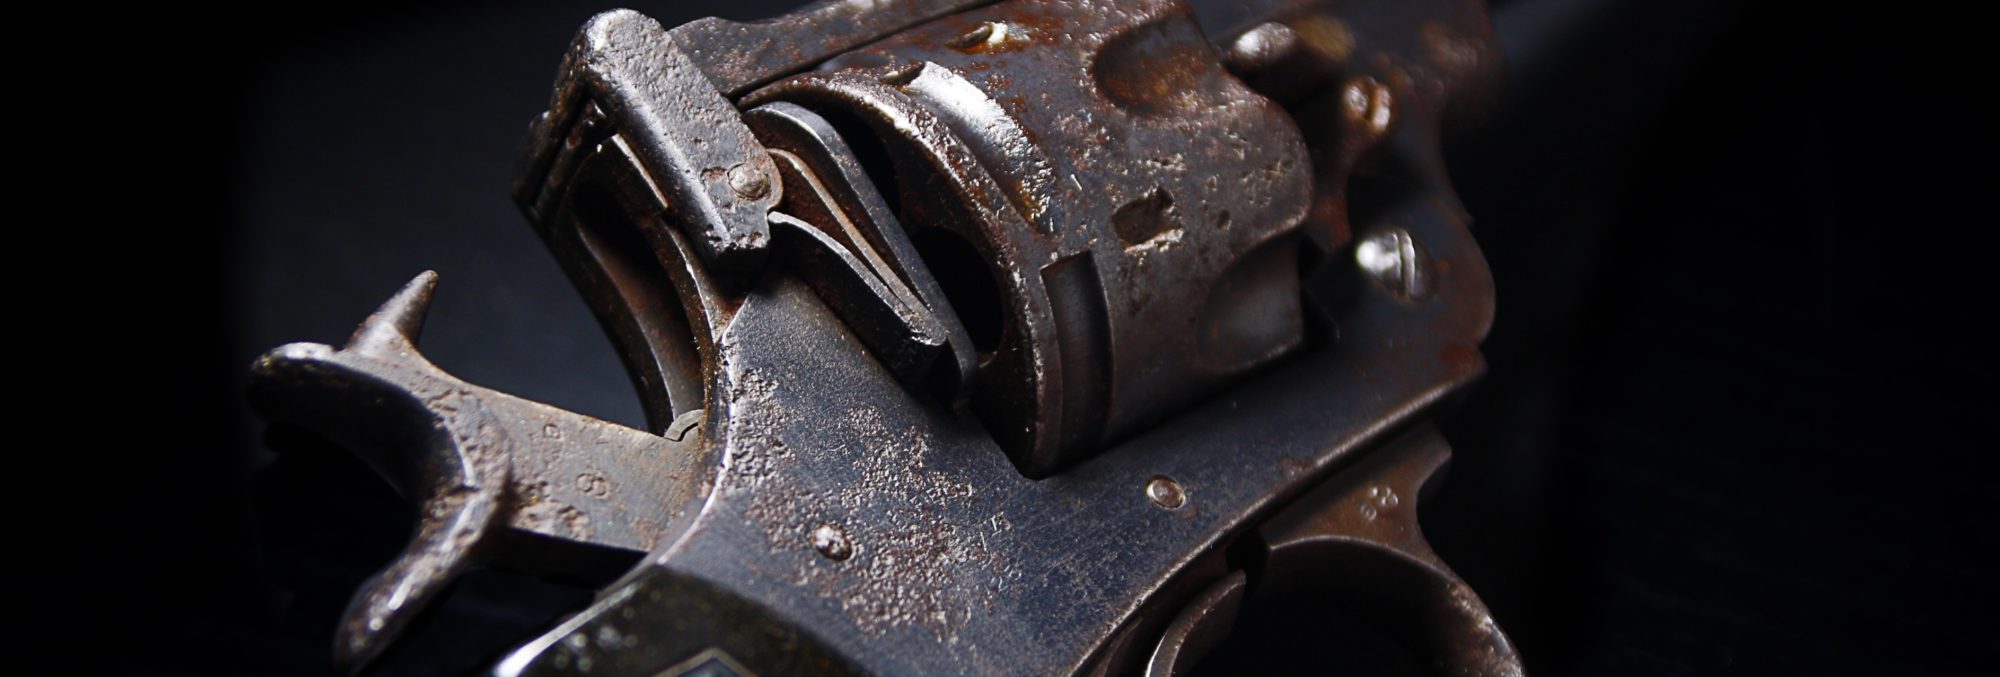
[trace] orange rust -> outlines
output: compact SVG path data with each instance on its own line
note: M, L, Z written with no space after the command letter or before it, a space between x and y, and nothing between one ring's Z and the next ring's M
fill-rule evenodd
M1045 12L1035 11L1030 8L1024 8L1008 14L1002 20L1008 23L1011 28L1019 29L1014 37L1024 44L1049 43L1065 38L1068 30L1064 19Z
M1141 115L1187 114L1201 107L1204 83L1223 72L1212 49L1198 41L1182 39L1180 24L1163 22L1143 26L1119 35L1103 48L1091 66L1099 90L1116 105Z

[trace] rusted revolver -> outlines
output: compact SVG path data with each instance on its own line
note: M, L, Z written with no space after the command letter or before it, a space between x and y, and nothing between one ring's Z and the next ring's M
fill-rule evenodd
M756 23L702 20L671 29L630 10L599 14L582 29L564 60L548 111L535 121L513 195L611 334L644 403L649 429L631 429L479 387L437 370L415 348L435 274L422 274L365 322L344 347L289 344L257 361L252 396L265 418L313 427L356 451L423 509L414 542L356 595L338 633L336 655L354 669L376 656L463 570L478 565L556 568L601 548L645 553L640 564L575 613L498 663L498 673L1187 673L1259 605L1304 595L1339 600L1396 630L1435 668L1453 674L1518 674L1520 662L1477 598L1426 546L1415 521L1417 495L1450 452L1426 420L1436 405L1477 378L1492 307L1490 279L1438 159L1439 129L1481 95L1497 57L1482 4L1455 0L1271 0L1197 16L1180 0L842 0Z

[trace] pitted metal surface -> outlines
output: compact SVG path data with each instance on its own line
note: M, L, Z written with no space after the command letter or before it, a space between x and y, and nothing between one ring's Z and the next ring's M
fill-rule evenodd
M645 551L670 541L676 529L684 527L706 486L704 451L692 443L698 420L688 416L661 437L473 386L443 373L422 357L414 347L437 276L427 272L414 280L361 326L343 349L312 343L279 347L256 362L252 395L265 419L312 427L358 451L406 496L421 504L421 520L413 541L402 556L358 593L342 623L336 655L343 664L357 667L376 656L458 574L477 563L505 560L510 555L491 546L501 530L538 534L554 549L563 544Z
M637 158L706 263L729 270L760 266L770 236L765 214L780 200L774 164L741 120L739 112L713 88L704 71L656 21L626 9L598 15L582 29L565 60L549 109L534 125L527 171L516 184L516 195L531 213L546 210L546 199L555 195L548 182L564 180L566 150L580 146L569 139L593 134L593 107L618 124L618 133Z
M645 403L650 430L625 428L468 385L432 368L414 347L429 274L393 299L344 347L288 346L257 364L258 396L268 416L346 434L427 510L416 543L358 597L338 641L349 666L366 666L460 570L521 555L502 531L533 533L541 545L645 551L642 562L593 603L500 661L500 674L590 672L1183 673L1225 635L1242 607L1311 573L1306 542L1358 543L1415 565L1365 576L1451 583L1447 597L1387 586L1424 607L1434 661L1457 674L1513 675L1519 661L1479 606L1414 532L1414 492L1448 453L1422 421L1484 370L1477 346L1492 318L1492 283L1435 154L1444 113L1480 91L1493 53L1478 5L1456 3L1270 3L1216 48L1181 1L1012 0L1004 2L832 2L763 24L703 21L672 30L625 10L593 18L566 59L549 112L537 121L514 196L612 336ZM1250 565L1224 556L1257 546L1274 554Z
M982 345L983 363L973 405L1025 474L1044 476L1301 344L1291 232L1304 216L1309 195L1305 147L1286 112L1235 80L1205 43L1185 5L1177 2L1054 3L1016 1L968 12L916 28L751 94L749 101L789 101L864 119L895 157L904 225L914 230L941 229L966 240L987 262L987 275L1005 303Z

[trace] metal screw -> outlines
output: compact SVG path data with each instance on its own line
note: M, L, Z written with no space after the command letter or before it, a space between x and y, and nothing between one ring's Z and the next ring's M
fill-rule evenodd
M1186 502L1186 494L1180 485L1170 478L1163 476L1155 476L1147 484L1145 490L1146 495L1149 500L1160 507L1169 510L1176 510L1182 507Z
M742 163L731 167L727 173L728 185L735 194L744 199L759 199L769 194L771 186L770 180L763 171L751 163Z
M1372 78L1364 76L1350 80L1343 89L1344 109L1349 121L1373 136L1382 134L1389 128L1394 116L1392 92L1387 86Z
M1389 227L1378 230L1361 239L1356 246L1355 259L1360 268L1378 283L1400 298L1410 300L1423 298L1428 292L1425 255L1408 233L1400 228Z
M1231 42L1226 57L1229 67L1239 73L1260 71L1271 66L1293 51L1297 44L1298 36L1289 26L1274 21L1261 24L1247 31Z
M813 533L813 541L815 549L821 554L829 559L836 561L844 561L853 555L853 544L840 526L832 524L824 524L815 529Z

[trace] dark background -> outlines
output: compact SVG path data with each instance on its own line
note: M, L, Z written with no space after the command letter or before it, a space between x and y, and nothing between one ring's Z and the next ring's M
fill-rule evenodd
M1945 13L1713 0L1508 0L1493 9L1512 71L1504 102L1483 125L1453 138L1451 166L1497 280L1500 317L1485 348L1493 371L1445 427L1458 452L1451 476L1422 514L1435 546L1484 596L1536 675L1947 674L1990 672L1995 526L1988 462L1993 378L1990 111L1974 102L1993 84L1980 27ZM16 333L55 348L22 357L37 403L20 448L17 561L30 566L18 640L30 665L66 671L324 673L344 596L402 546L409 509L341 453L257 424L240 396L249 360L284 341L334 342L411 275L431 267L444 276L423 347L440 366L471 381L609 419L637 423L639 411L607 342L504 193L528 119L543 108L561 50L596 4L436 2L289 7L285 12L157 7L23 23L57 41L17 60L38 80L21 88L18 164L47 178L16 194L21 231L57 234L58 244L18 247ZM476 668L588 594L576 588L484 573L459 586L432 623L384 666L408 674ZM789 2L633 4L669 25L709 14L742 19L771 15Z

